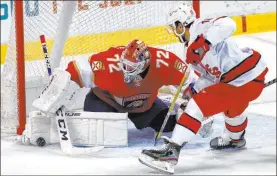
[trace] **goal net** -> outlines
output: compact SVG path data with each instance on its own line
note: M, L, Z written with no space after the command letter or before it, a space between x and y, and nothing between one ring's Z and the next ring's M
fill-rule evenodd
M183 47L172 33L168 33L166 25L166 16L168 9L176 2L172 1L75 1L13 1L12 10L12 21L10 37L6 48L0 58L5 60L1 70L1 133L10 134L21 134L25 127L26 119L30 110L33 110L31 105L33 100L40 94L47 76L47 71L43 53L39 38L41 34L45 36L51 63L52 69L58 67L65 68L68 62L74 59L86 59L91 54L106 50L110 47L115 46L125 45L133 39L143 40L147 45L162 47L174 52L181 56L183 53ZM197 9L197 3L188 1L187 3L193 6ZM76 109L79 106L76 102Z

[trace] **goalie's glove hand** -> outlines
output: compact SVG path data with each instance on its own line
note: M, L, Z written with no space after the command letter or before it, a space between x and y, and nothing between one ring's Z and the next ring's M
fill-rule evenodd
M56 112L61 106L65 106L68 110L72 109L71 105L73 104L73 100L76 96L75 97L75 92L80 88L78 84L71 80L71 74L66 71L58 69L55 69L53 73L50 77L49 83L48 84L37 99L34 101L32 105L39 110L47 117L54 117Z

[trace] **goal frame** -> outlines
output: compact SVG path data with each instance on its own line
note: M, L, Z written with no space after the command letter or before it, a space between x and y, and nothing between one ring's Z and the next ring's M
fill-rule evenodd
M17 79L18 87L17 85L18 97L18 123L17 134L20 135L22 134L25 128L26 120L26 101L25 80L25 67L24 46L24 25L23 20L24 22L23 9L23 1L19 0L21 1L15 1L15 21L16 49L17 47L16 53L17 59L16 57L17 65Z

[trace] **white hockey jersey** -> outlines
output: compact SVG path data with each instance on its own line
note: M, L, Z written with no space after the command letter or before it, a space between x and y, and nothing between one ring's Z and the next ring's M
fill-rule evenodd
M206 54L201 62L196 66L191 67L202 74L198 84L205 84L203 85L196 85L198 90L218 82L222 82L227 83L231 85L237 86L241 86L251 81L261 74L266 68L266 65L259 53L250 48L244 48L240 49L230 38L236 29L236 24L231 18L227 17L221 17L217 18L207 19L200 18L195 21L190 28L190 40L188 46L198 37L196 36L203 34L206 39L211 42L212 45L210 49ZM204 77L205 82L200 83L203 79Z

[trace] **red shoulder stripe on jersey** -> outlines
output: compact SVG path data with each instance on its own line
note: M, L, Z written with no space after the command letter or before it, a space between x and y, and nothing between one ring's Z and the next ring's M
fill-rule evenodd
M76 65L75 61L73 61L69 62L69 63L66 70L68 72L71 74L71 80L76 82L81 88L83 87L81 75L80 75L78 67Z
M253 50L253 54L241 62L241 63L234 67L230 70L222 75L221 78L220 82L227 83L228 83L236 79L245 73L251 70L256 67L256 66L260 60L261 56L259 53Z
M180 117L177 123L178 124L186 128L196 134L201 126L201 122L198 120L192 117L185 113L183 113Z
M244 122L240 125L236 126L232 126L225 122L226 130L227 128L230 132L234 132L234 133L243 131L247 127L248 119L246 118Z

